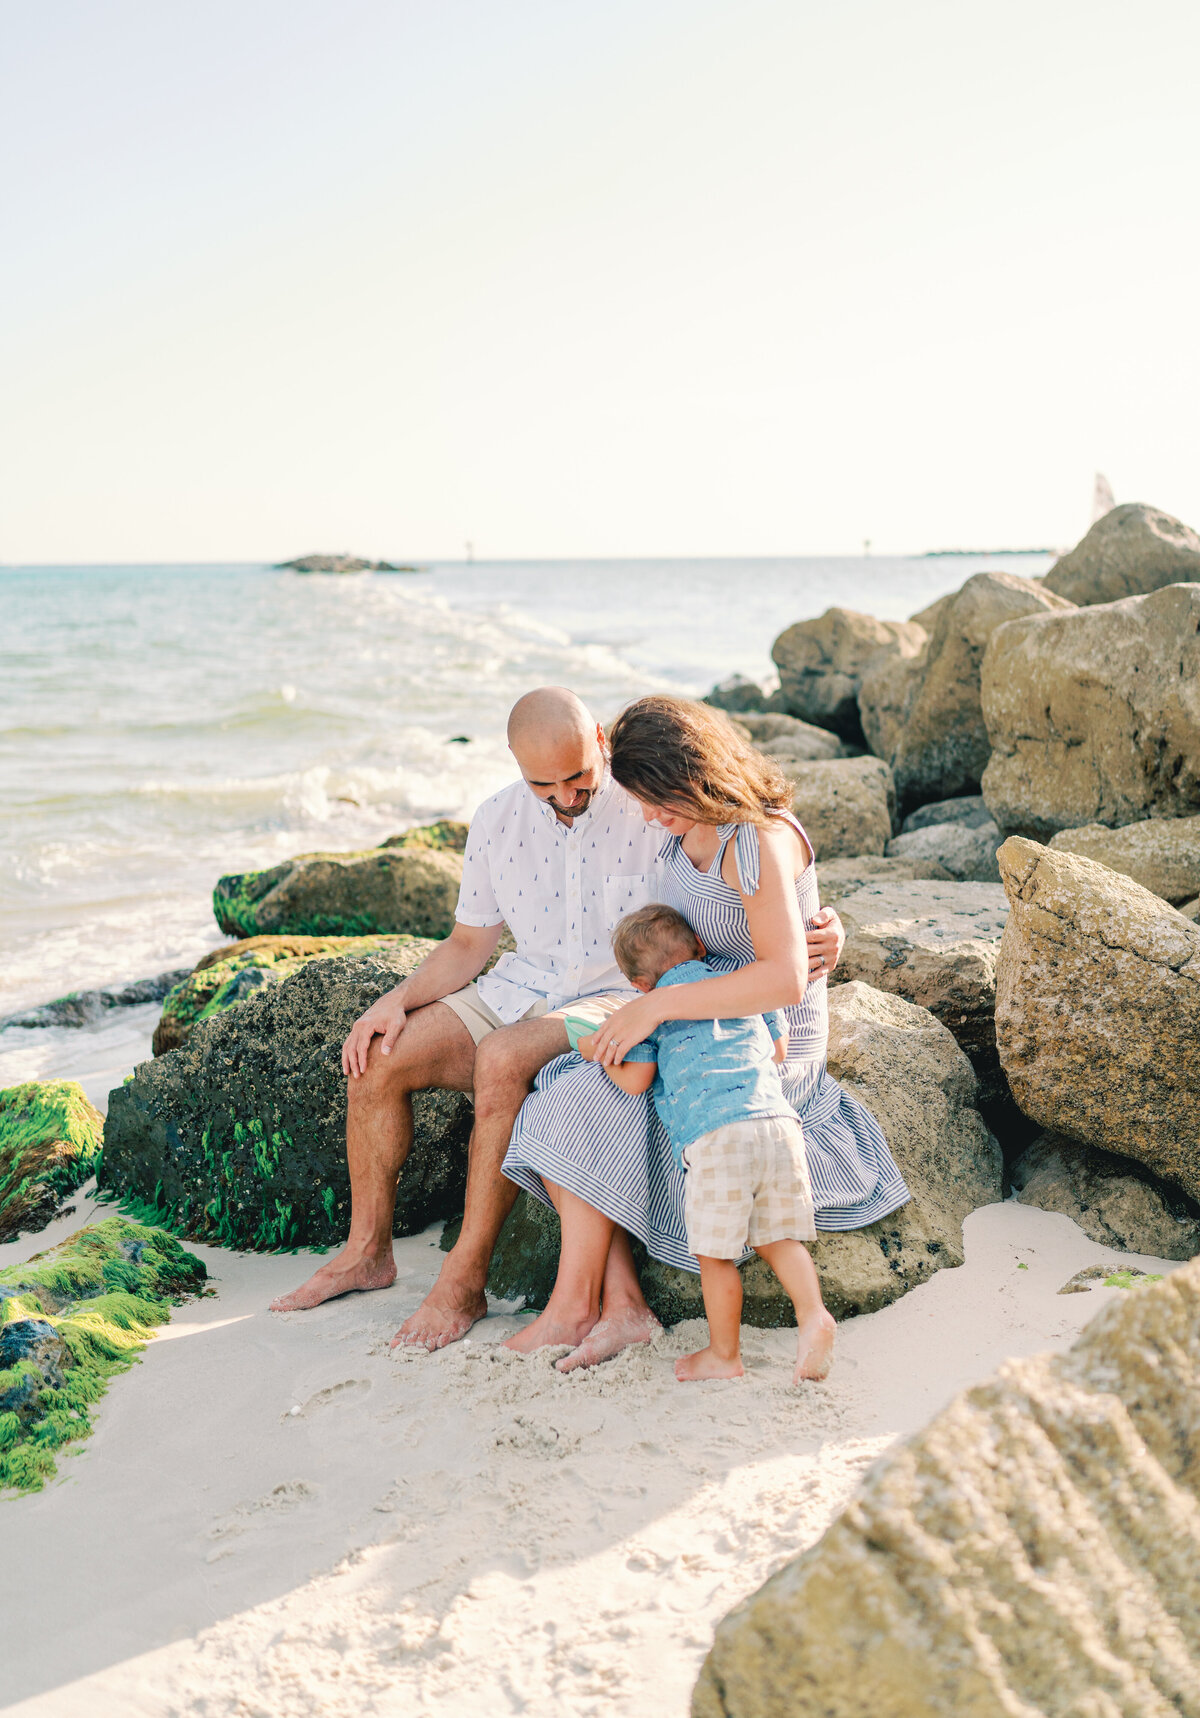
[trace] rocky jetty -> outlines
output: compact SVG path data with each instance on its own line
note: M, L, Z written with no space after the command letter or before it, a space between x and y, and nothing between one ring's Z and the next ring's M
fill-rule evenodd
M278 983L266 984L236 1006L195 1024L185 1046L144 1064L110 1098L98 1184L188 1238L259 1250L340 1243L346 1235L350 1204L344 1140L345 1088L339 1049L355 1019L418 964L429 945L416 941L368 956L312 960ZM462 1094L430 1090L415 1098L416 1141L400 1178L395 1215L396 1233L410 1233L461 1210L472 1105Z
M785 711L819 727L830 729L852 744L862 745L864 737L857 699L865 671L882 656L915 657L928 638L923 627L907 622L881 621L872 616L834 606L817 619L799 622L785 630L776 640L771 653L780 673L780 701Z
M69 1081L33 1081L0 1090L0 1243L12 1240L22 1233L38 1232L71 1208L65 1202L94 1173L102 1143L103 1119L76 1082Z
M162 999L187 976L187 968L162 973L119 987L79 991L0 1019L0 1030L15 1026L33 1029L52 1027L85 1027L99 1021L111 1010L122 1007L139 1006Z
M949 1033L927 1010L856 982L830 992L829 1068L845 1088L868 1106L879 1120L913 1197L907 1205L878 1223L847 1234L822 1234L812 1246L826 1304L841 1319L887 1305L940 1269L963 1263L962 1224L969 1211L1002 1198L1002 1166L999 1148L976 1108L976 1083L970 1064ZM544 1305L554 1283L559 1251L558 1221L554 1213L522 1193L501 1237L493 1259L489 1290L502 1298L524 1295L532 1306ZM703 1316L698 1277L645 1257L639 1259L643 1288L652 1307L665 1322ZM794 1323L791 1304L761 1260L744 1267L745 1322L767 1327ZM449 1230L442 1245L452 1245L455 1231Z
M131 1366L158 1324L168 1321L172 1305L203 1293L207 1267L169 1235L115 1216L76 1233L57 1247L0 1271L0 1488L37 1491L55 1472L55 1452L68 1442L86 1437L92 1429L91 1414L111 1377Z
M1017 1713L1044 1718L1170 1718L1200 1712L1200 1470L1195 1459L1200 1363L1200 1266L1200 1260L1157 1283L1134 1289L1098 1315L1066 1355L1009 1362L993 1379L964 1393L913 1439L885 1457L819 1543L787 1565L721 1623L694 1694L693 1718L791 1718L806 1712L829 1718L1013 1718Z
M1144 595L1171 584L1200 581L1200 535L1181 522L1159 509L1136 503L1119 505L1101 517L1070 553L1058 560L1045 577L1044 588L1079 605L1105 604L1131 596Z
M301 556L289 561L275 564L275 570L290 570L307 574L315 573L344 575L369 571L392 573L415 572L419 570L416 566L370 560L344 553L336 554L325 554L315 553Z
M213 907L220 930L242 939L265 934L320 936L352 936L405 933L425 937L444 937L452 930L463 861L457 852L408 843L404 846L353 852L330 852L299 855L267 870L222 876L214 888Z

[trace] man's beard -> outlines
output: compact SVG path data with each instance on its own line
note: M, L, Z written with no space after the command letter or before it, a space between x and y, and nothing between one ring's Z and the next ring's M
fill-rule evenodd
M574 818L586 812L590 805L595 790L580 789L578 798L571 807L561 805L555 798L549 797L546 803L557 813L568 818Z

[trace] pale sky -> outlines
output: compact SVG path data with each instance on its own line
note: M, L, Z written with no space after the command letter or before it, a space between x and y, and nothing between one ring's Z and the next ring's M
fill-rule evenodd
M1088 526L1094 472L1106 472L1119 500L1148 500L1200 526L1199 6L1184 0L450 0L0 0L3 268L0 272L0 561L265 560L318 548L427 559L516 557L847 553L1071 543Z

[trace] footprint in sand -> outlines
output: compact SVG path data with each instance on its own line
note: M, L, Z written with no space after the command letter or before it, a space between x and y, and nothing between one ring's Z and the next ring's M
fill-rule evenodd
M216 1520L205 1535L207 1539L217 1542L217 1548L208 1554L206 1561L212 1563L231 1553L232 1547L225 1542L258 1527L267 1525L281 1514L287 1514L301 1506L315 1501L319 1494L318 1487L300 1478L279 1483L268 1493L256 1499L238 1504L232 1511Z
M319 1390L302 1403L293 1405L281 1415L281 1420L306 1417L313 1412L336 1403L347 1404L368 1394L372 1388L371 1381L363 1379L352 1379L339 1382Z

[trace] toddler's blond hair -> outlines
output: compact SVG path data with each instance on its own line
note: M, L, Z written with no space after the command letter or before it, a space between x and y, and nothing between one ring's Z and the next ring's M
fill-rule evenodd
M622 918L613 935L614 955L623 974L632 981L657 981L667 971L682 960L700 957L701 946L691 926L675 909L660 903L652 903Z

